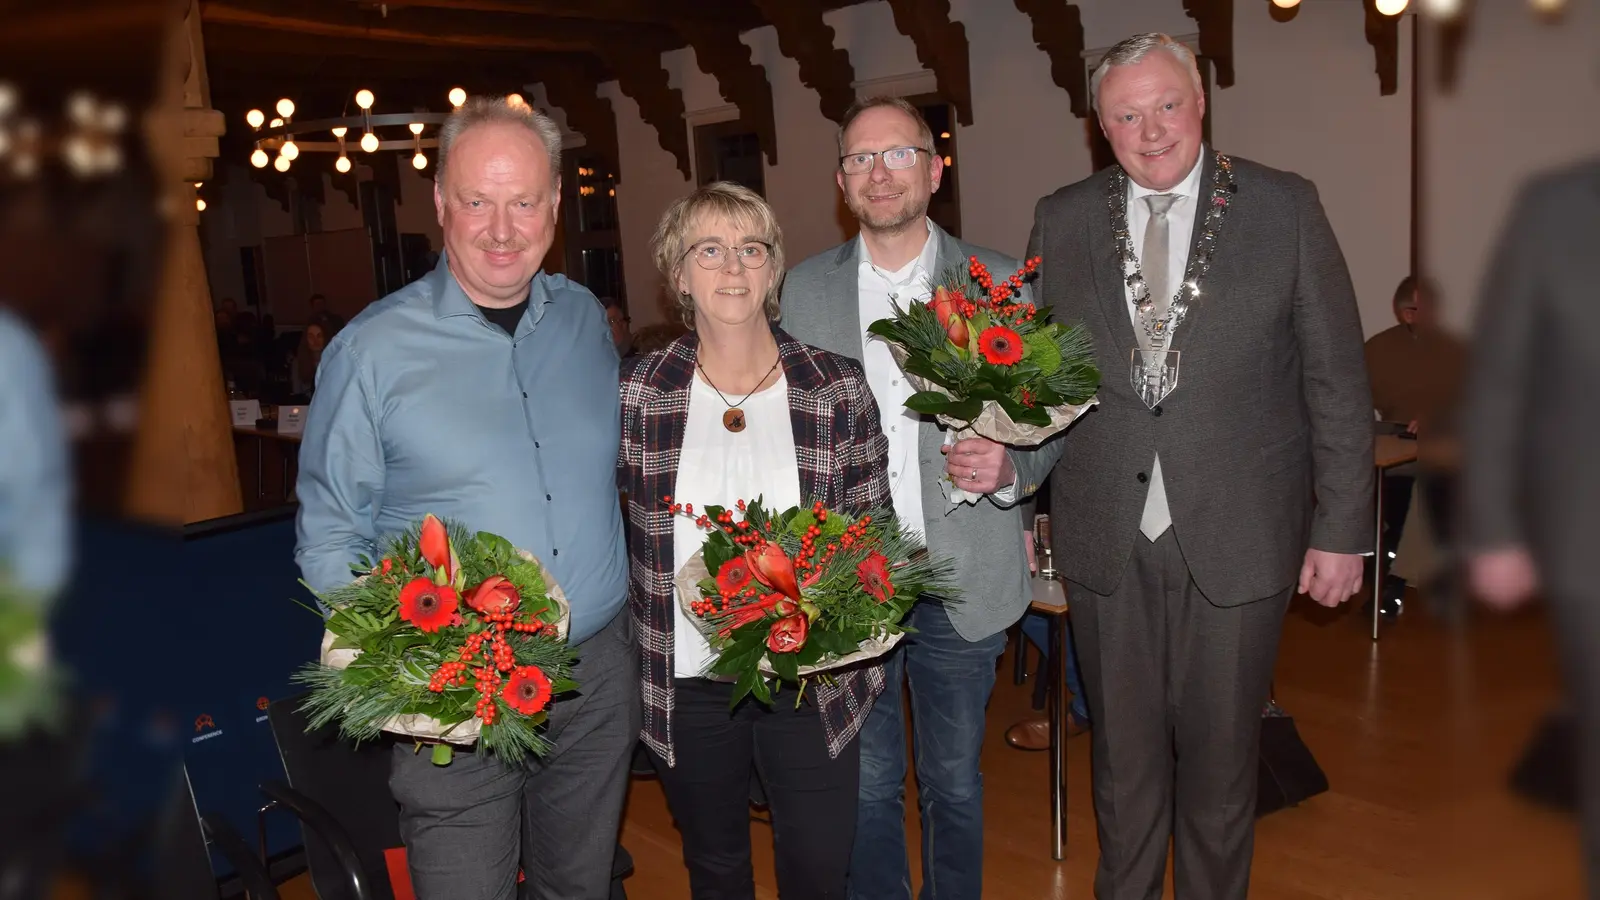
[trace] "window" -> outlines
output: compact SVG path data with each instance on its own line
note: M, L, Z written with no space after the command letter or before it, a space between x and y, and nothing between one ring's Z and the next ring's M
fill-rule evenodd
M960 237L961 231L959 192L959 169L957 165L956 120L954 107L934 93L904 98L920 111L931 129L935 153L944 159L945 165L940 187L930 200L928 216L953 237Z
M616 181L613 166L601 156L580 151L568 155L564 178L563 223L566 272L570 278L585 285L599 298L612 297L626 305L625 288L622 266L616 197Z
M702 186L717 181L729 181L745 186L764 197L765 193L763 156L758 135L739 120L695 126L694 131L698 184Z

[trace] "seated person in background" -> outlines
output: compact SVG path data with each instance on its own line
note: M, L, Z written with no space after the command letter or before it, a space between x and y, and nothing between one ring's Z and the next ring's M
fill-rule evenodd
M317 293L312 295L308 300L310 311L309 321L319 324L323 327L325 338L331 340L345 324L345 319L329 309L327 299L324 295Z
M601 304L605 310L613 341L616 347L619 357L626 358L633 355L631 325L631 319L622 301L612 297L600 297Z
M1453 410L1465 371L1466 355L1464 343L1437 325L1437 292L1429 281L1408 275L1397 287L1392 304L1398 324L1367 340L1365 353L1375 410L1382 421L1406 424L1408 432L1420 440L1434 441L1448 438L1453 428ZM1418 475L1411 466L1403 466L1383 476L1384 531L1383 550L1392 559L1400 541ZM1435 473L1424 473L1421 483L1430 518L1443 538L1450 523L1450 481ZM1384 614L1398 614L1407 583L1392 574L1386 577L1383 590Z
M309 396L313 391L316 372L324 350L328 342L328 336L322 324L314 321L304 329L294 356L291 368L291 389L293 394Z

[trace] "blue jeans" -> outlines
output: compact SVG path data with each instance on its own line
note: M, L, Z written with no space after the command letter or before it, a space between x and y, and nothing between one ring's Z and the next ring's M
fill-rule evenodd
M1066 687L1071 695L1070 713L1080 721L1087 724L1090 720L1074 645L1073 635L1069 617L1065 638L1065 664L1064 668ZM1048 653L1048 629L1050 624L1046 616L1029 612L1022 620L1022 630L1027 639L1043 654Z
M907 851L904 800L907 765L902 678L909 679L922 834L923 900L978 900L982 890L983 826L983 789L979 764L984 735L986 706L994 683L996 663L1007 641L1003 632L973 643L958 635L942 605L927 601L914 605L908 622L918 632L908 635L886 661L887 689L877 700L859 736L861 747L861 782L856 835L851 862L849 893L851 900L910 900L912 895Z

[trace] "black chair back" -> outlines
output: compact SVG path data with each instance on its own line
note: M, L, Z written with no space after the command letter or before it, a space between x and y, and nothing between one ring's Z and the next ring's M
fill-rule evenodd
M307 865L320 900L365 900L352 885L350 849L358 860L367 896L379 900L393 900L384 852L401 846L397 806L388 787L392 744L382 740L357 745L340 738L334 726L309 731L307 719L299 710L304 694L271 703L267 712L292 793L308 799L337 824L331 827L316 821L317 813L294 808L294 803L263 786L264 791L301 817Z

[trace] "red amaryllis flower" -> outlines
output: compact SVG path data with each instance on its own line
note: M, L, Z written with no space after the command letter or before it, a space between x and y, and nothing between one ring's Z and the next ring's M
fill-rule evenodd
M444 571L446 583L454 579L453 556L447 530L442 522L431 514L427 514L424 519L421 527L419 539L419 549L425 560L434 567Z
M509 706L519 713L530 716L539 713L547 706L551 696L551 685L547 676L537 666L520 666L512 669L502 692L502 697Z
M861 586L881 604L894 596L895 590L888 569L888 560L883 554L874 552L857 565L857 575Z
M401 592L399 600L399 613L402 620L410 622L422 631L431 633L450 623L458 607L458 599L455 590L447 585L435 585L430 579L418 577L406 584Z
M777 544L767 543L761 547L747 552L745 556L753 570L755 578L762 584L778 591L793 600L799 601L799 592L793 562Z
M775 653L791 653L798 652L806 642L809 626L809 618L803 614L797 614L778 619L772 623L767 640L768 650Z
M966 347L969 337L967 322L958 312L960 300L943 286L936 288L933 299L929 302L929 306L935 314L953 344L957 346Z
M467 597L467 605L485 615L495 615L511 613L516 609L520 601L520 595L515 585L500 575L493 575L481 582Z
M1021 360L1023 355L1023 346L1021 338L1014 330L1000 326L990 326L979 335L979 348L986 360L995 365L1013 365Z
M740 555L723 563L716 576L718 588L723 597L734 597L746 588L754 576L753 566L746 555Z

